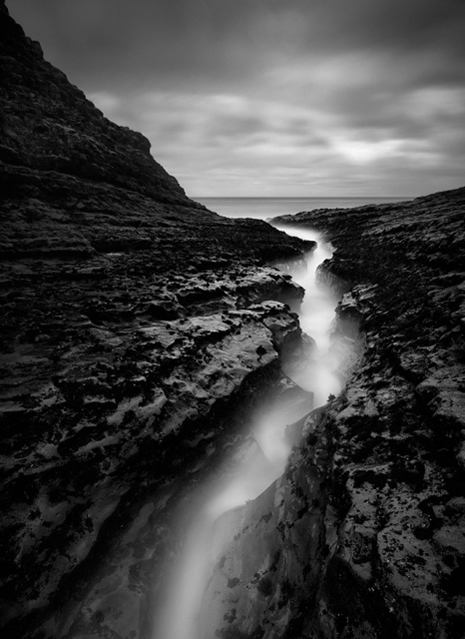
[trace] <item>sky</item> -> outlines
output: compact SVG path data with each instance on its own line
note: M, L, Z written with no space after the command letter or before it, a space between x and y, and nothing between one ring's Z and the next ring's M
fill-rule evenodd
M416 196L465 185L465 0L130 0L6 0L11 14L23 27L28 35L41 43L46 59L62 70L111 120L142 132L151 141L153 157L178 179L190 197L225 197Z

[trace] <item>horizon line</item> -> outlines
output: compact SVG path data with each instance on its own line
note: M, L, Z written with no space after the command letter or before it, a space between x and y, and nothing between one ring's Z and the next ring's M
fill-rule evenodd
M303 199L362 199L376 198L393 199L403 198L412 199L420 196L415 195L362 195L356 196L352 195L348 196L334 196L330 195L310 196L274 196L270 195L264 196L247 196L219 195L199 196L201 195L189 195L190 199L267 199L294 199L298 200Z

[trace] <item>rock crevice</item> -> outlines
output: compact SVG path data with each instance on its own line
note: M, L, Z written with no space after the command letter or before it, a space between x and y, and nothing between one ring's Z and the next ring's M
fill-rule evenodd
M311 245L286 235L261 221L225 219L188 198L179 184L150 155L150 144L142 135L109 122L63 74L45 61L40 46L27 38L0 0L0 218L0 299L1 307L0 422L2 429L1 628L10 638L149 637L152 632L151 610L161 605L160 590L167 559L179 555L179 537L173 533L177 510L205 476L213 476L227 450L244 444L243 425L254 405L278 388L283 360L297 356L302 335L294 313L304 292L272 264L301 260ZM322 639L462 638L465 621L465 385L464 188L403 203L340 210L304 212L281 221L319 229L336 248L332 260L322 265L320 277L342 296L337 312L345 367L353 372L342 393L307 418L285 474L258 499L225 516L226 526L237 530L220 557L205 599L219 612L202 623L205 636ZM363 330L363 351L355 364L349 347Z
M291 457L285 476L245 510L243 531L225 552L226 559L214 574L216 587L206 594L219 605L223 615L218 625L220 636L326 639L341 637L384 639L402 637L461 639L465 625L465 600L463 588L465 553L463 494L465 483L464 449L465 415L463 408L464 382L463 269L465 188L404 203L365 207L359 209L304 212L276 220L318 229L336 247L332 260L321 266L321 277L344 294L337 315L350 336L363 327L364 351L341 394L307 420L302 441ZM240 564L240 556L255 551L245 566ZM268 523L261 513L270 503ZM283 591L292 592L286 603Z

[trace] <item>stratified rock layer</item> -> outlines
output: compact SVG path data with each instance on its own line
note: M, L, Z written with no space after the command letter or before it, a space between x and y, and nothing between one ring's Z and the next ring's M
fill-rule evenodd
M161 562L174 550L171 516L192 485L217 467L225 447L239 443L248 408L280 377L280 353L292 353L300 340L300 329L294 312L304 292L270 264L301 257L312 245L289 238L262 221L225 219L187 198L179 184L150 156L148 141L142 135L110 123L62 73L44 61L40 46L27 38L0 1L0 295L1 313L0 418L2 449L0 626L9 637L151 636L150 602L156 597Z
M286 473L266 493L234 513L235 539L219 559L205 596L204 637L265 637L269 639L328 639L353 637L359 639L425 638L462 639L465 635L465 408L465 188L401 203L340 210L318 210L275 219L276 224L291 224L319 229L336 248L332 259L321 266L320 278L344 295L338 308L338 329L365 344L362 357L342 393L305 421L303 441L292 456Z

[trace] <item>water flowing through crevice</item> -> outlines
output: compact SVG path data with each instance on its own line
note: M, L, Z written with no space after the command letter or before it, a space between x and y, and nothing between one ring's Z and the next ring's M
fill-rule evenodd
M315 343L309 358L303 361L300 371L291 373L292 379L304 389L312 392L314 396L314 408L325 404L329 394L337 394L341 390L342 382L340 375L340 364L339 357L331 342L331 328L335 315L335 308L338 297L318 282L318 267L326 260L331 258L332 254L331 246L325 243L316 231L294 227L284 227L281 229L292 235L305 239L317 241L317 248L307 256L307 270L293 273L293 279L305 289L305 296L299 312L299 320L303 331L313 339Z
M337 394L342 386L337 371L337 359L332 352L329 334L335 312L336 298L317 285L317 267L332 255L331 248L323 243L316 232L285 227L286 233L319 242L317 248L307 256L307 268L297 272L290 271L294 279L305 288L306 292L300 313L300 322L303 330L308 336L308 357L290 371L284 371L307 393L308 401L297 401L284 393L251 417L250 431L243 443L226 462L213 485L203 486L200 497L192 496L195 501L194 514L189 518L185 532L182 552L171 576L168 599L160 619L156 621L153 639L201 639L196 631L198 614L202 603L202 598L212 571L212 566L226 544L231 542L223 514L255 498L283 473L293 443L292 438L286 435L286 429L310 411L326 402L329 394ZM223 523L221 529L216 524L220 518Z

